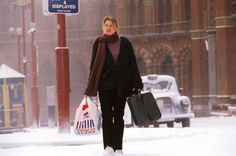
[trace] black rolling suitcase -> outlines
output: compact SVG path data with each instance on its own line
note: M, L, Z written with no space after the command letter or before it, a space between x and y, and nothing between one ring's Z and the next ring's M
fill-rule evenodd
M153 97L152 93L148 92L147 93L137 94L131 96L127 98L127 100L131 113L132 117L134 121L135 125L146 125L150 124L155 120L157 120L161 118L161 113L157 104L154 97Z

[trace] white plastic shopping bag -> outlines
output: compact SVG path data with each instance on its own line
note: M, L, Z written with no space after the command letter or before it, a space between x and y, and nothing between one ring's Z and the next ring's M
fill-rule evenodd
M84 97L81 103L77 106L74 123L74 132L77 134L95 134L99 132L100 126L100 112L98 108L98 102L94 102L88 97Z

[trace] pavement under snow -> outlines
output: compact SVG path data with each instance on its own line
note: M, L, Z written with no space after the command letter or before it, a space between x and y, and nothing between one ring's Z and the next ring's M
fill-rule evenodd
M175 128L167 128L166 125L161 125L160 128L139 128L135 127L131 128L125 128L123 148L124 152L124 156L236 156L236 116L230 117L213 117L195 118L191 119L191 128L182 128L180 124L175 124ZM102 156L103 151L102 138L102 134L83 136L72 134L57 134L57 128L43 128L33 129L29 128L22 132L17 132L9 134L0 134L0 156Z

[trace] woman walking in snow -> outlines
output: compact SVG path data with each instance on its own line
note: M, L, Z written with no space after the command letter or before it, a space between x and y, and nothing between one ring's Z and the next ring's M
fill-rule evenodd
M95 41L93 45L91 62L90 67L90 73L87 87L85 91L85 96L96 96L98 92L101 105L102 117L103 138L104 150L104 156L122 155L123 153L122 148L124 128L124 121L123 119L125 106L127 97L135 93L140 92L143 86L140 75L138 69L134 52L133 47L130 41L125 37L120 37L117 32L118 28L117 22L115 18L111 16L107 16L102 20L103 35L98 37Z

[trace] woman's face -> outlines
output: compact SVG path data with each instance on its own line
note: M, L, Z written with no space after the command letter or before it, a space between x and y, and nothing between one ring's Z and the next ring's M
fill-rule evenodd
M117 29L116 25L111 22L113 21L108 20L107 19L103 25L103 33L106 35L110 35L114 34L117 30Z

